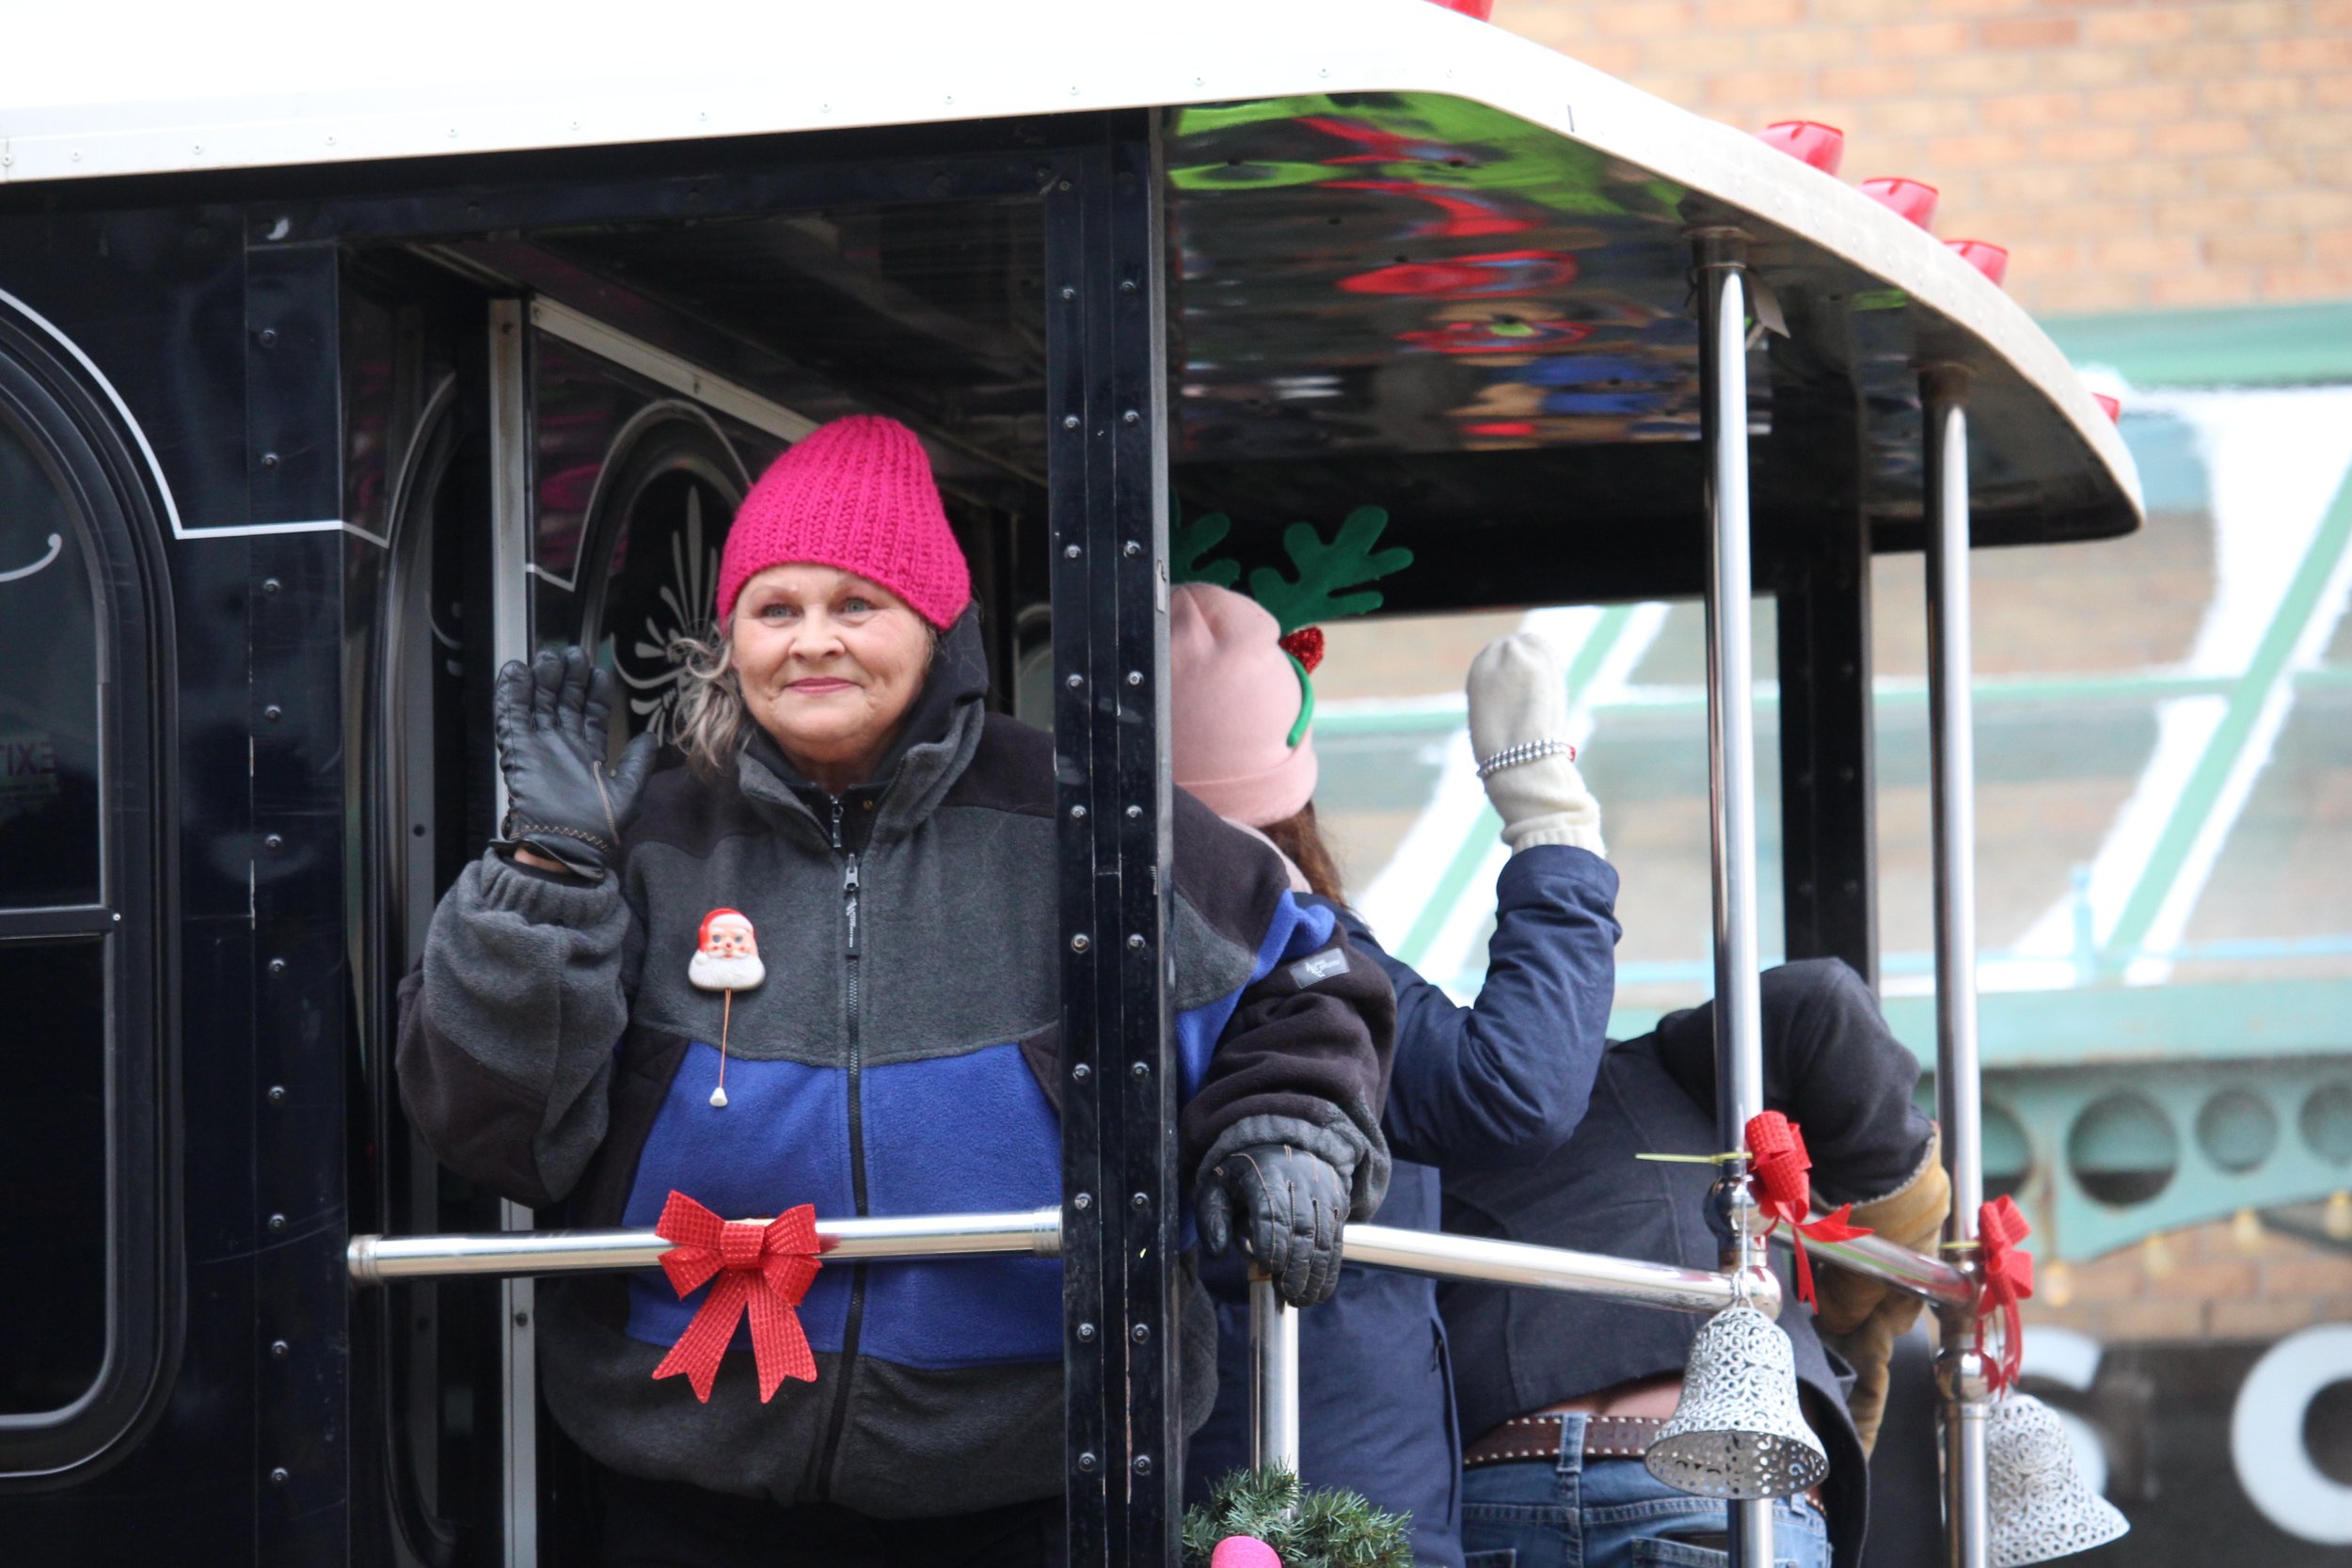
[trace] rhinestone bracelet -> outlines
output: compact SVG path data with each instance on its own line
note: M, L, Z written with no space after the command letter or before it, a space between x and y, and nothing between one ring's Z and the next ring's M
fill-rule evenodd
M1476 775L1484 780L1502 770L1555 754L1565 754L1572 764L1577 758L1577 749L1572 743L1557 739L1542 739L1514 744L1478 762Z

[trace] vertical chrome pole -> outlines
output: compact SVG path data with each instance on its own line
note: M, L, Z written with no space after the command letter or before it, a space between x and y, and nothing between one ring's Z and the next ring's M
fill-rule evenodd
M488 388L492 499L491 661L493 673L510 659L531 659L530 580L532 471L526 305L521 300L501 299L489 303ZM536 1503L535 1291L532 1279L510 1278L501 1282L501 1505L504 1568L536 1568ZM499 1213L503 1230L529 1230L534 1227L531 1209L502 1200ZM496 774L497 818L502 824L508 803L502 774Z
M1707 587L1710 788L1715 961L1715 1030L1720 1150L1742 1148L1747 1121L1763 1109L1760 1022L1753 672L1746 354L1747 299L1740 236L1736 230L1707 230L1695 235L1701 331L1702 432L1710 544ZM1756 1208L1745 1161L1728 1164L1716 1191L1725 1268L1741 1272L1766 1259L1751 1222ZM1727 1503L1727 1540L1731 1568L1769 1568L1772 1561L1772 1503L1768 1501Z
M1300 1460L1298 1313L1280 1299L1271 1279L1253 1273L1249 1282L1251 1462L1254 1468L1279 1465L1297 1475Z
M1946 1233L1948 1259L1975 1278L1978 1274L1977 1226L1982 1193L1979 1062L1978 1053L1974 867L1975 843L1970 578L1970 511L1963 372L1937 367L1923 375L1928 670L1931 727L1931 809L1938 1112L1953 1204ZM1985 1436L1990 1393L1982 1356L1974 1348L1974 1311L1948 1307L1942 1310L1938 1379L1945 1430L1946 1560L1950 1568L1986 1568Z

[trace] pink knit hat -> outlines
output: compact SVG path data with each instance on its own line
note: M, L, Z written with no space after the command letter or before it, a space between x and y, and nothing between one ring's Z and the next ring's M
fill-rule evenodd
M1305 695L1297 667L1280 646L1277 619L1250 597L1220 587L1197 582L1178 585L1170 593L1171 766L1174 781L1219 816L1260 828L1285 819L1302 809L1312 796L1319 772L1310 730L1291 745L1290 735L1299 721Z
M716 602L721 623L729 621L739 591L751 578L774 565L807 562L853 573L891 590L933 626L945 630L972 600L968 564L950 530L926 454L914 432L895 419L860 414L832 421L810 433L778 457L755 484L737 513L723 556Z

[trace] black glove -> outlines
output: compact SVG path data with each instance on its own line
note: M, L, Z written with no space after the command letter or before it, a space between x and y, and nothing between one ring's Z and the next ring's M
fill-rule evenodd
M561 655L542 650L529 666L511 660L500 671L495 687L495 738L509 798L503 835L510 844L524 846L583 877L597 878L618 858L620 832L630 818L658 742L651 733L639 736L628 747L617 769L608 773L603 766L613 678L574 645Z
M1244 1249L1273 1280L1279 1294L1295 1307L1327 1301L1337 1288L1342 1252L1342 1227L1351 1209L1348 1186L1333 1164L1314 1154L1287 1145L1266 1144L1236 1150L1201 1174L1196 1205L1203 1245L1212 1256L1223 1254L1231 1243L1235 1211L1247 1221Z

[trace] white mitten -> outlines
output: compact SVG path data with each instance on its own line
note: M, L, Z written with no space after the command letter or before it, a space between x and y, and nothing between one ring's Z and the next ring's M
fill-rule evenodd
M1474 756L1485 771L1484 786L1502 823L1502 837L1514 852L1537 845L1565 845L1605 855L1598 804L1586 786L1567 748L1567 709L1564 670L1552 647L1534 633L1520 633L1492 641L1473 660L1467 682L1469 725Z

